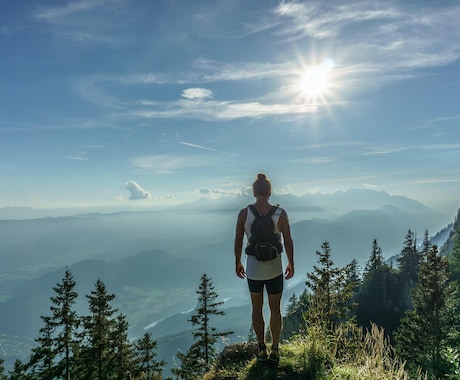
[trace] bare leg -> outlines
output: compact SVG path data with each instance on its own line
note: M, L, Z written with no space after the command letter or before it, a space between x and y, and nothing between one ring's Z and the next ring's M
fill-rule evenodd
M277 294L269 294L268 296L270 311L270 329L272 340L272 345L276 347L278 346L280 340L280 336L282 324L281 307L281 302L282 292Z
M263 292L255 293L251 292L252 310L252 321L255 334L259 343L265 343L265 324L263 314Z

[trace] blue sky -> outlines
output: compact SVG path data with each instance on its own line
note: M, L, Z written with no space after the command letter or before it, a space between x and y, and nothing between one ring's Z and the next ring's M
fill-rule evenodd
M161 1L139 0L31 1L2 1L0 16L0 179L0 206L63 207L108 205L153 207L195 200L201 197L226 197L244 194L258 171L266 172L273 182L274 192L300 194L360 188L382 189L393 195L405 195L435 207L459 206L460 149L460 1L233 1Z

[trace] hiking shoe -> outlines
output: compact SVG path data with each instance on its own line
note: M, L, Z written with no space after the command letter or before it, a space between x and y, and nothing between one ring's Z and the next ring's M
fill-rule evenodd
M264 344L259 344L259 347L258 352L256 356L257 358L257 362L264 362L268 360L267 348L266 347Z
M280 355L279 352L279 348L277 347L272 347L270 354L268 359L272 362L277 363L279 362Z

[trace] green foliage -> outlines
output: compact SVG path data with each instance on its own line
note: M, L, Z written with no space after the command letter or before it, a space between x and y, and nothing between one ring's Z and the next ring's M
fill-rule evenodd
M128 323L125 316L121 314L116 315L117 311L110 305L116 295L108 293L104 283L98 280L93 291L87 296L89 312L88 316L78 317L72 308L78 295L74 290L75 282L70 271L66 269L65 277L54 289L56 295L52 297L51 316L40 316L44 324L36 341L38 345L33 349L29 362L24 364L18 361L11 375L16 379L52 380L56 379L91 380L98 379L105 380L126 379L129 374L135 373L149 379L160 378L165 361L155 362L155 355L156 344L148 334L134 347L130 342L128 336Z
M306 324L305 315L309 307L310 300L306 288L301 294L298 299L294 293L287 303L285 315L283 318L283 327L281 333L281 339L287 339L292 336L300 333L304 333Z
M217 354L217 341L231 333L217 331L212 322L213 317L223 314L212 282L206 275L202 276L198 292L198 305L190 320L194 328L193 335L194 342L186 353L178 352L177 356L181 364L172 371L181 378L194 379L321 379L380 380L439 377L460 380L459 348L460 344L459 317L460 303L456 292L457 282L460 278L460 209L449 241L451 249L447 260L438 254L436 245L432 247L427 230L419 252L414 233L408 230L396 270L385 263L382 250L374 238L371 254L360 279L356 260L342 268L337 268L331 258L331 248L326 240L322 245L313 272L307 274L306 287L298 298L295 294L289 299L283 323L280 366L269 367L257 365L250 344L227 346L225 350L234 351L234 358ZM94 290L87 296L89 312L88 316L80 317L72 310L78 294L74 291L75 281L67 269L63 280L53 288L49 315L40 317L43 322L28 364L17 360L9 375L9 379L18 380L68 378L71 372L73 380L107 380L124 379L131 373L139 379L160 379L165 362L156 360L156 344L147 333L134 344L129 342L127 319L110 305L116 295L108 293L103 282L98 280ZM5 380L3 362L0 358L0 380ZM396 352L391 346L396 341ZM250 331L248 342L254 334Z
M400 257L397 259L403 294L405 297L407 306L406 306L405 310L412 308L410 294L411 290L417 282L417 274L423 258L421 253L417 250L417 241L415 233L409 230L405 237Z
M114 370L112 364L114 357L112 334L116 322L113 315L116 311L111 307L111 302L116 295L108 293L105 284L98 278L93 291L85 297L88 299L89 311L89 315L83 317L83 329L82 346L79 359L80 365L80 370L84 375L85 379L103 380L112 378Z
M7 380L7 377L5 373L4 363L4 359L0 358L0 380Z
M268 364L258 364L253 356L247 355L251 352L249 346L239 346L234 350L228 348L224 351L223 356L203 378L205 380L232 379L248 380L269 379L299 379L322 380L342 379L357 380L409 380L410 378L403 364L394 358L394 352L384 332L375 325L363 335L360 329L354 328L350 325L342 325L333 331L329 331L319 324L307 328L306 332L293 337L280 346L281 356L278 367ZM242 347L247 349L246 355L241 352ZM417 379L424 379L419 371ZM346 350L338 349L341 344ZM346 352L345 356L341 355Z
M421 368L431 373L438 378L446 376L450 371L449 365L444 353L450 347L458 347L458 329L459 319L456 309L458 302L455 286L449 280L447 268L448 264L446 258L439 255L435 245L428 254L426 262L422 263L418 276L418 282L412 293L413 304L414 308L406 313L406 317L402 319L401 324L396 334L397 348L398 355L404 360L408 360L412 368Z
M326 240L322 245L322 252L317 251L319 265L313 265L314 271L307 274L306 286L310 288L311 292L307 314L309 321L314 324L323 324L328 329L332 329L338 324L354 318L354 310L356 305L352 300L357 285L356 274L356 263L351 263L343 268L336 268L331 258L331 249L329 244Z
M211 316L224 315L223 311L218 309L224 302L216 302L218 295L215 291L212 281L206 274L203 274L199 288L196 293L198 294L198 306L194 315L189 320L196 329L193 333L193 337L195 341L185 354L180 352L177 355L181 362L180 367L172 369L172 372L182 378L191 379L195 379L200 378L203 374L209 370L217 355L217 351L216 344L218 339L234 333L229 331L225 332L219 332L211 324Z
M407 304L405 298L405 294L401 292L402 284L400 275L383 261L383 253L376 239L374 239L369 260L366 263L363 275L362 284L356 296L358 305L357 308L357 320L358 324L366 328L371 328L372 322L384 328L387 334L391 336L392 332L398 327L400 319L404 314L407 308Z
M460 208L459 210L456 219L454 223L453 230L450 237L451 249L448 253L449 262L451 275L451 279L455 281L460 285Z
M14 362L14 368L10 371L9 372L9 380L30 380L34 379L31 375L27 374L27 365L23 363L18 359Z
M153 340L151 334L146 332L143 337L139 339L135 345L135 355L136 373L140 374L141 373L145 374L146 379L149 380L153 378L152 376L160 377L162 372L163 368L166 364L165 360L158 361L156 359L157 355L156 351L157 345L157 341Z
M74 290L76 284L70 270L66 268L65 274L61 282L53 288L55 295L50 297L51 303L50 310L52 315L48 316L40 316L45 325L39 331L40 335L36 340L38 346L32 350L32 354L28 366L36 378L41 379L54 379L55 377L69 379L74 366L74 353L78 344L75 335L77 329L79 325L79 319L76 313L73 309L78 295Z

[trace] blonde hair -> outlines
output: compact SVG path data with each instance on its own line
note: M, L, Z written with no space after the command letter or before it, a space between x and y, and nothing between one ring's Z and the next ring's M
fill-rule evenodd
M256 179L253 184L253 191L255 196L259 195L262 196L267 196L271 194L271 183L264 173L258 173L256 177Z

